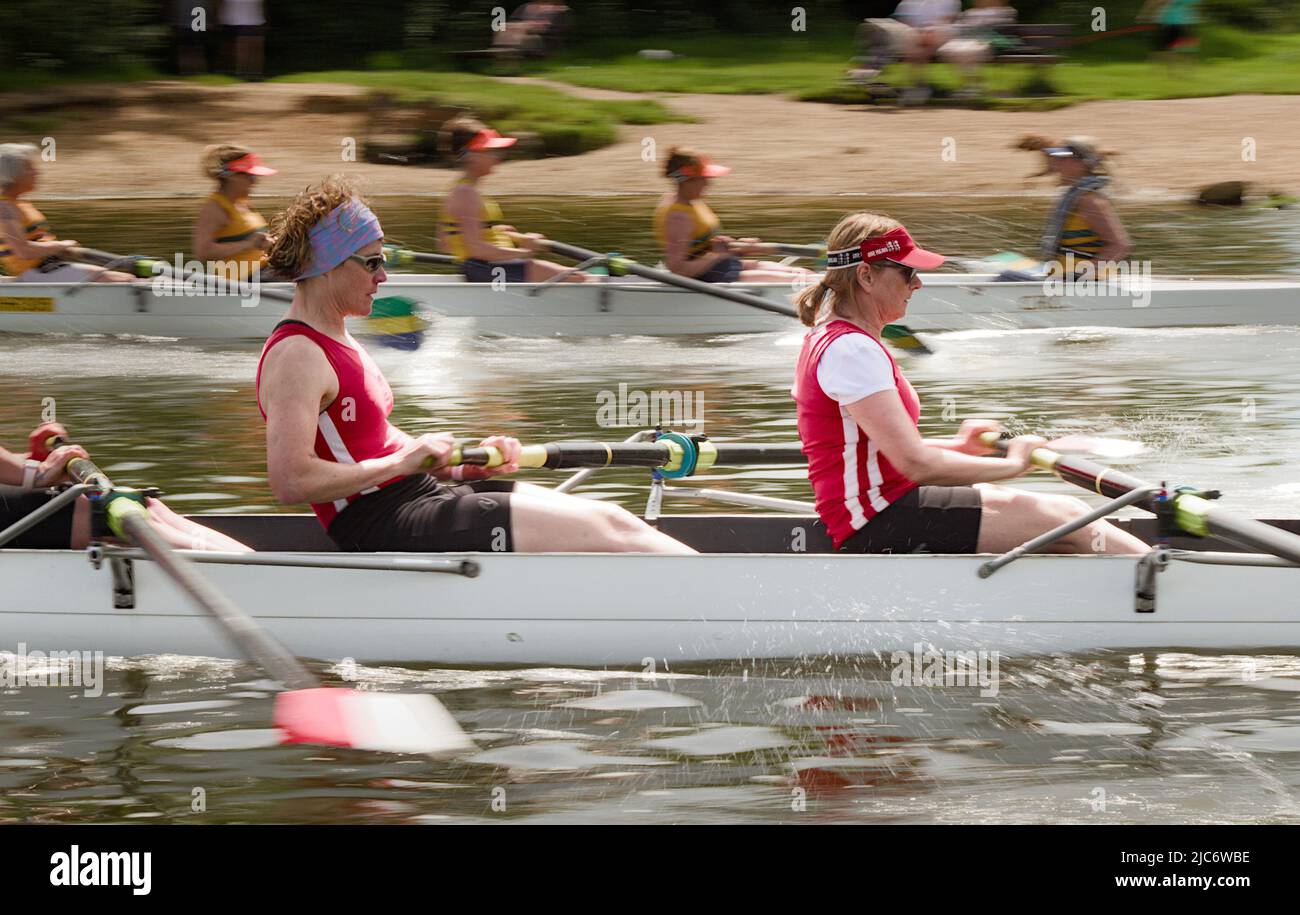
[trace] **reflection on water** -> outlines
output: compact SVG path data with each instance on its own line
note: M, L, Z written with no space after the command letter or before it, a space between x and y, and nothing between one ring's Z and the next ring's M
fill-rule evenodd
M554 669L459 671L348 670L351 679L374 688L435 689L480 746L470 757L452 763L318 747L280 746L267 726L272 698L249 669L202 658L113 659L104 696L76 701L77 715L65 714L71 699L56 689L9 690L0 727L0 822L120 822L146 818L195 822L386 823L457 822L1074 822L1297 822L1300 658L1165 654L1056 657L1002 663L998 696L984 699L975 688L900 686L889 658L803 668L795 661L752 670L726 666L656 675ZM194 789L201 787L207 810L193 810Z
M432 822L1295 822L1300 742L1300 658L1288 656L1217 657L1168 651L1130 657L1116 653L1003 661L999 691L894 685L888 658L774 663L751 669L722 665L649 674L569 670L435 670L334 665L322 674L378 689L435 690L478 742L479 753L457 764L279 744L268 725L275 686L236 661L166 657L110 659L107 688L97 699L39 686L0 690L0 821ZM1151 450L1130 465L1141 476L1220 487L1230 507L1259 516L1300 516L1300 332L1289 327L1157 331L983 331L940 336L934 357L900 356L923 399L923 433L948 436L964 416L991 416L1032 431L1115 433L1147 442ZM397 395L394 421L409 432L512 433L527 441L624 437L633 430L598 426L601 392L628 389L703 392L705 432L720 440L783 441L795 435L788 388L800 337L796 333L730 337L483 340L436 326L419 352L375 352ZM191 512L278 511L265 483L264 437L251 383L260 347L112 338L0 339L0 426L5 444L16 448L48 406L122 484L160 484L178 509ZM1300 246L1293 214L1125 206L1140 251L1165 272L1298 271ZM904 218L923 239L961 255L1032 247L1045 203L899 199L881 207ZM159 253L183 243L193 202L54 202L44 207L62 233L103 247ZM512 222L590 246L649 257L648 200L508 200ZM858 199L729 198L716 205L734 229L797 242L816 238ZM807 486L797 468L723 468L701 479L709 485L807 500ZM390 233L418 247L428 246L432 201L383 198L380 211ZM585 492L639 509L647 475L611 470L597 475ZM1015 484L1059 491L1061 484L1036 475ZM22 634L0 632L0 651L12 650ZM192 809L195 788L203 789L207 811Z

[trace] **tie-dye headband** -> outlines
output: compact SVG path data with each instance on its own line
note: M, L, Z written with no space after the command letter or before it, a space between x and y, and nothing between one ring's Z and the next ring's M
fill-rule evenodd
M309 237L312 253L311 261L301 274L295 278L295 282L325 273L340 265L351 255L367 245L383 238L383 232L377 217L364 203L354 197L334 209L310 230Z

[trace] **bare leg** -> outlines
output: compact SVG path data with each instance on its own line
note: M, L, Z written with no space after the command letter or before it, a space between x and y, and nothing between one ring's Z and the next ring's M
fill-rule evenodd
M1090 506L1071 496L1040 494L1004 487L980 484L983 507L978 545L979 552L1004 552L1056 526L1086 513ZM1094 522L1048 546L1045 552L1070 553L1140 554L1149 552L1150 547L1142 541L1105 520Z
M246 553L254 550L232 538L178 515L158 499L147 499L148 509L155 528L173 548L183 549Z
M696 551L652 527L621 507L608 503L585 499L526 483L518 483L510 498L512 537L517 552L628 552L692 554Z
M530 260L527 265L526 276L527 282L534 283L544 282L571 268L551 262L542 260ZM564 282L580 282L599 281L598 277L579 271L570 274L564 278Z

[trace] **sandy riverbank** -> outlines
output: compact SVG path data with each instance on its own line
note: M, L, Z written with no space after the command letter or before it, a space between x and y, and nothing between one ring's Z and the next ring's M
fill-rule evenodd
M494 194L604 194L656 192L664 187L656 166L642 160L647 137L653 139L661 155L674 142L698 147L734 167L733 176L719 181L715 193L903 193L996 195L1051 191L1045 179L1028 178L1040 166L1036 156L1007 148L1021 133L1091 133L1124 154L1117 160L1118 194L1124 197L1186 196L1217 180L1248 180L1261 187L1300 193L1300 160L1293 155L1295 123L1300 122L1300 96L1242 96L1185 100L1096 102L1047 113L977 111L939 108L904 110L804 103L776 96L656 95L699 123L625 127L617 144L582 156L510 162L491 177ZM39 196L182 196L206 193L209 185L198 172L198 154L206 143L226 140L250 144L281 172L261 185L259 193L290 194L326 173L342 170L362 176L372 193L438 193L451 181L449 171L343 160L346 140L363 138L364 113L321 113L321 100L363 95L365 91L349 86L270 83L215 87L157 83L129 87L117 107L77 112L50 131L57 142L57 160L46 167ZM1253 139L1257 161L1243 161L1243 141ZM41 140L29 130L3 140ZM608 97L621 94L573 90Z

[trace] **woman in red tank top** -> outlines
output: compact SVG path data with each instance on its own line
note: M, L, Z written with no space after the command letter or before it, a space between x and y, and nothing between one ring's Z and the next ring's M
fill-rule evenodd
M375 293L386 278L380 223L347 181L336 176L304 191L273 223L269 266L279 275L295 277L295 298L284 319L265 343L257 374L257 399L267 426L268 481L278 500L288 503L308 502L340 549L374 551L619 551L691 553L691 549L655 529L622 508L525 483L487 479L516 469L519 441L496 435L481 442L501 449L508 462L494 469L446 466L455 442L449 432L411 437L387 421L394 399L383 374L347 330L346 319L369 315Z
M819 513L837 549L848 552L922 552L945 553L1001 552L1088 511L1084 502L1069 496L1034 493L985 484L1015 477L1030 469L1030 452L1044 440L1026 435L1012 440L1005 457L995 457L978 441L981 433L1002 428L991 421L965 420L953 440L924 440L919 433L920 400L880 339L884 325L903 320L910 295L923 285L916 270L937 268L945 258L919 248L903 226L885 217L859 212L843 218L828 238L828 269L822 281L800 292L797 303L801 320L811 328L803 343L792 392L797 405L798 426ZM1097 521L1054 543L1051 548L1059 552L1142 553L1149 547L1106 521Z

